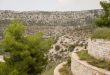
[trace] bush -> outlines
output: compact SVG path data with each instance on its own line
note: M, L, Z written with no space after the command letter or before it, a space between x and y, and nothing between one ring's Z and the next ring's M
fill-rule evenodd
M99 16L96 20L96 25L100 27L110 27L110 2L105 1L101 1L100 4L102 6L104 13L103 11L102 15Z
M60 46L58 45L56 45L55 48L56 51L60 50Z
M70 45L68 49L71 53L74 49L76 47L74 45Z
M1 62L0 63L0 75L8 75L9 72L11 68L7 68L9 67L5 64L7 63Z
M70 66L71 66L71 57L67 57L67 65Z

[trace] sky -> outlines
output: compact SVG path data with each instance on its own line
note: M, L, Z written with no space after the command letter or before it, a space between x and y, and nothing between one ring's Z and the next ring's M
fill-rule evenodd
M23 11L38 11L36 10L43 11L74 11L87 10L96 9L100 9L101 7L99 3L100 3L100 0L0 0L0 10L8 10Z

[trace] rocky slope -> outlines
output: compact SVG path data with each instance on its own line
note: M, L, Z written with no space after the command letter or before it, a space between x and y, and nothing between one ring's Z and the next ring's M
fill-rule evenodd
M33 12L35 11L31 12L33 11L22 12L12 11L4 10L6 11L1 10L0 13L0 18L1 18L0 22L1 20L0 24L5 23L3 22L7 23L6 22L8 23L9 21L14 19L17 18L24 22L25 22L26 25L41 25L39 26L44 25L50 25L54 26L59 25L57 26L62 25L66 26L69 25L67 26L80 25L86 25L90 24L90 23L94 17L95 16L97 16L100 12L102 10L94 10L80 11L76 11L60 12L53 12L39 11Z
M26 32L30 34L32 34L36 32L44 32L48 35L64 34L66 32L71 33L69 32L74 32L70 30L75 30L73 29L79 27L83 26L87 26L91 24L95 16L99 15L101 12L101 10L95 10L79 11L71 11L63 12L59 12L55 11L57 12L40 11L32 11L22 12L14 11L4 10L0 10L0 34L2 35L3 30L5 29L7 25L9 25L12 20L15 19L20 19L18 20L22 21L23 25L24 23L26 27Z

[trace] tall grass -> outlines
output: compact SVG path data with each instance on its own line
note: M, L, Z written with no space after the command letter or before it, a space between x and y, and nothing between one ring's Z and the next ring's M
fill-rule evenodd
M94 39L94 38L97 39L105 39L110 40L110 28L97 28L93 34L92 34L91 38Z

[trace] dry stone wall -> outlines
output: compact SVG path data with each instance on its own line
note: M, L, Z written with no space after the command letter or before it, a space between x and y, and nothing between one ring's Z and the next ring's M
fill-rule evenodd
M94 40L89 39L88 44L88 53L98 59L107 60L105 61L110 61L110 41L101 39L92 39Z
M79 60L79 58L76 53L72 53L71 58L71 70L73 74L74 75L110 75L110 71L109 71L99 68L93 66L88 64L87 62Z

